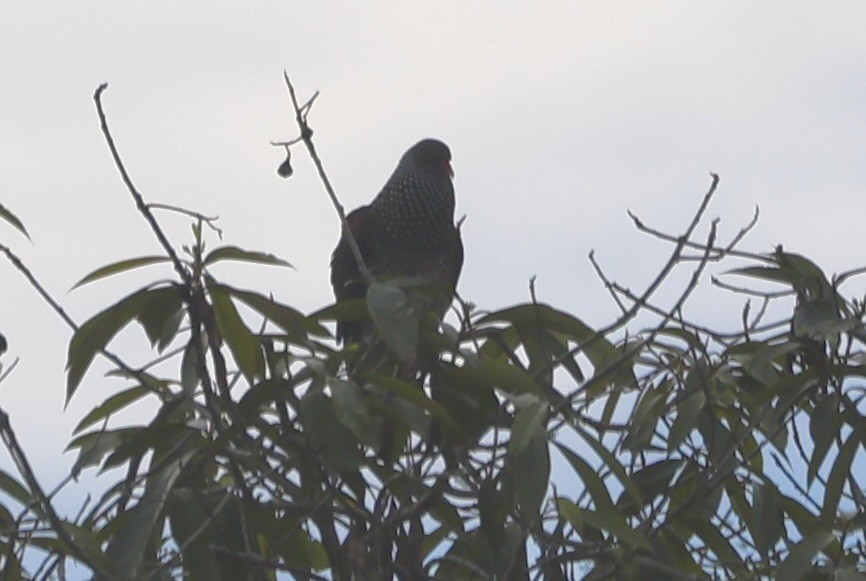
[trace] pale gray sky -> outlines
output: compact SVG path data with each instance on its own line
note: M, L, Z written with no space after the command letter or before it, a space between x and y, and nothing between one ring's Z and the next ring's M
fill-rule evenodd
M585 257L592 247L613 276L634 289L648 282L668 248L636 233L624 213L628 208L662 229L680 232L709 184L709 171L722 175L721 189L709 215L722 217L721 234L734 234L760 205L763 217L745 246L768 251L776 242L813 258L832 272L866 264L861 225L866 209L866 7L862 3L734 2L556 2L528 4L516 2L40 2L4 0L0 11L0 200L30 228L33 245L0 223L0 240L12 246L79 322L161 273L157 268L66 292L81 276L108 262L161 250L120 182L100 133L91 95L100 82L110 83L103 99L115 137L132 177L147 199L220 215L226 243L277 253L297 266L297 271L246 268L221 270L234 284L245 284L309 311L331 301L326 267L338 233L337 220L308 160L296 150L296 176L285 182L274 173L283 156L267 142L296 136L281 75L287 69L302 96L322 91L311 116L315 138L336 189L348 208L366 202L379 190L403 151L421 137L438 136L452 147L467 258L459 289L466 298L491 309L526 299L528 278L537 274L539 296L600 326L616 313ZM77 420L123 382L103 379L96 365L66 412L62 412L68 331L8 264L1 264L0 327L20 365L0 389L0 398L44 479L58 478L74 459L61 453ZM115 348L138 363L147 359L143 335L135 328ZM162 216L177 246L189 241L188 224L178 216ZM11 467L5 452L0 451L0 467Z

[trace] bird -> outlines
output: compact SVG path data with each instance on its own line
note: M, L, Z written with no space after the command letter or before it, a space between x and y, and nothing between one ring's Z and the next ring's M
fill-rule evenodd
M450 148L438 139L427 138L420 141L406 151L382 189L370 204L356 208L346 218L346 224L356 242L364 264L375 281L395 277L416 277L442 289L430 306L440 322L453 299L464 259L464 251L459 227L454 224L455 200ZM365 298L368 288L344 231L332 255L330 278L336 301ZM345 345L371 337L373 329L372 323L359 321L337 321L337 340Z

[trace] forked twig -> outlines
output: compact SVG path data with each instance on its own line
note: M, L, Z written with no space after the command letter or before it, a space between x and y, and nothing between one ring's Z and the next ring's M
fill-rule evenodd
M374 280L365 263L347 220L344 208L337 197L324 169L323 165L316 151L312 138L313 132L306 119L319 92L314 93L312 98L302 105L298 102L294 88L286 71L284 71L284 79L287 86L300 132L300 137L288 142L278 142L272 144L286 147L299 142L304 143L315 165L320 178L340 219L343 235L347 241L358 266L360 274L367 284L371 284Z

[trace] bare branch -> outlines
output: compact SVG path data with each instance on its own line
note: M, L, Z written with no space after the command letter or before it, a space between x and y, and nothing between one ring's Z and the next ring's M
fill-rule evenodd
M313 131L308 125L307 118L313 103L319 93L317 92L304 105L299 105L294 88L287 73L284 70L284 79L287 86L295 114L297 124L300 130L300 140L303 141L315 165L322 182L340 219L343 235L347 241L358 266L360 274L368 285L375 281L366 266L357 243L350 229L343 206L339 201L328 178L321 161L317 153L312 139ZM298 141L294 140L294 142L278 143L285 146Z

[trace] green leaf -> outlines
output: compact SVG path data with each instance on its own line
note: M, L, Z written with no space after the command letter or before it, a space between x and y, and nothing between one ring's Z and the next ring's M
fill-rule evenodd
M597 470L591 466L576 453L564 445L558 442L554 442L559 451L565 458L580 478L594 504L597 509L606 511L610 508L614 507L607 489Z
M150 297L150 292L163 290L145 288L130 295L96 315L82 325L74 334L69 345L67 367L67 385L66 402L68 403L78 387L86 371L97 353L105 349L110 340L135 317L139 314Z
M511 436L508 445L508 453L513 455L520 454L524 451L532 440L539 436L543 437L546 441L546 421L549 410L548 406L544 403L540 402L536 402L519 411L515 416L511 431Z
M560 497L557 504L560 512L573 527L580 529L587 525L600 530L606 530L625 543L637 548L650 549L650 545L643 533L637 529L632 529L621 514L612 505L606 509L592 510L580 508L571 501Z
M608 468L617 478L624 489L622 501L626 495L636 506L640 506L642 501L640 491L634 481L628 474L625 468L616 456L605 447L602 442L598 441L586 430L577 425L576 431Z
M170 262L170 258L163 256L147 256L119 261L99 268L93 271L84 277L74 285L71 290L74 290L91 282L117 274L145 266L160 263Z
M358 468L366 460L356 445L356 441L350 430L343 425L338 419L330 399L320 392L308 392L302 400L299 412L301 423L309 441L315 453L320 454L326 466L335 470L349 470Z
M528 303L488 314L477 321L478 326L504 322L525 327L537 327L558 333L579 344L598 374L610 375L613 384L620 387L634 384L634 375L626 361L621 361L623 355L614 345L576 317L543 303Z
M4 220L10 224L26 236L29 241L30 237L29 234L26 230L22 222L9 210L4 206L0 203L0 219Z
M811 569L811 565L816 554L823 550L835 537L829 530L818 528L801 541L792 547L788 555L775 571L774 578L795 581L803 577Z
M408 360L415 356L419 337L418 317L405 292L400 287L388 282L373 282L368 288L366 298L368 310L379 334L393 353L401 360Z
M691 394L687 394L684 400L677 406L678 414L671 427L668 440L668 451L671 452L677 449L685 440L691 432L700 416L700 413L706 401L706 397L703 391L699 390L695 390Z
M459 367L447 367L443 368L444 373L456 382L462 381L468 383L498 388L513 394L530 393L544 398L544 393L534 380L528 373L514 365L502 360L485 359L480 361Z
M171 286L155 289L150 292L137 317L138 322L142 325L148 338L153 346L161 353L174 339L185 314L183 307L183 298L180 287Z
M822 509L822 515L825 522L834 522L839 508L839 502L846 479L850 473L852 463L857 450L860 445L860 439L857 433L853 431L841 448L835 460L827 481Z
M328 331L312 318L306 317L298 311L291 307L277 302L272 299L251 291L237 289L223 284L213 284L212 287L220 289L244 303L283 330L294 343L307 343L307 332L322 336L328 336Z
M379 438L377 424L371 416L369 406L361 390L354 382L331 378L329 382L332 396L333 408L337 418L341 424L350 429L359 440L370 446L377 446Z
M541 415L532 409L538 406L531 406L519 413L512 429L512 437L506 455L506 462L514 478L514 487L518 503L525 518L532 520L540 518L540 511L547 491L550 475L549 443L543 421L548 411L544 405ZM519 424L518 419L526 419ZM526 440L525 445L520 442ZM512 446L512 441L517 444Z
M0 469L0 489L9 496L13 498L24 506L28 506L33 502L33 498L27 488L4 470Z
M439 420L451 430L460 430L460 428L448 412L437 402L431 399L421 390L409 383L401 380L395 377L378 374L368 374L363 377L372 383L393 393L403 399L429 412L431 415Z
M114 573L124 579L139 579L139 571L149 539L155 534L160 535L163 527L159 524L169 494L190 458L194 455L194 451L189 451L167 463L154 462L154 466L163 466L148 476L144 494L139 501L129 512L129 519L125 526L116 534L109 545L107 553L112 562Z
M839 411L839 402L837 394L829 394L817 403L810 417L809 432L814 444L807 471L807 482L810 487L835 438L840 432L842 415Z
M203 265L208 266L222 260L237 260L239 261L294 268L290 263L282 259L271 254L254 251L247 251L235 246L223 246L212 251L204 258Z
M775 282L786 283L794 288L799 281L801 276L789 269L784 269L773 267L744 267L727 271L723 274L730 274L739 275Z
M264 377L264 356L259 342L252 334L242 320L229 295L218 285L209 285L208 290L213 303L214 311L220 332L223 338L228 345L236 363L241 371L251 384L255 379Z
M754 509L755 517L753 536L757 550L765 557L769 556L778 541L784 533L784 514L782 510L778 491L772 483L768 482L764 484L755 484L754 489Z
M100 430L81 435L72 440L65 450L79 449L78 458L69 472L76 476L83 470L92 466L98 466L106 456L113 453L124 443L134 438L144 428L125 428L114 430Z
M142 386L136 386L117 393L107 399L99 406L95 408L83 418L75 428L73 433L78 434L83 430L108 417L148 394L153 392L149 389Z

